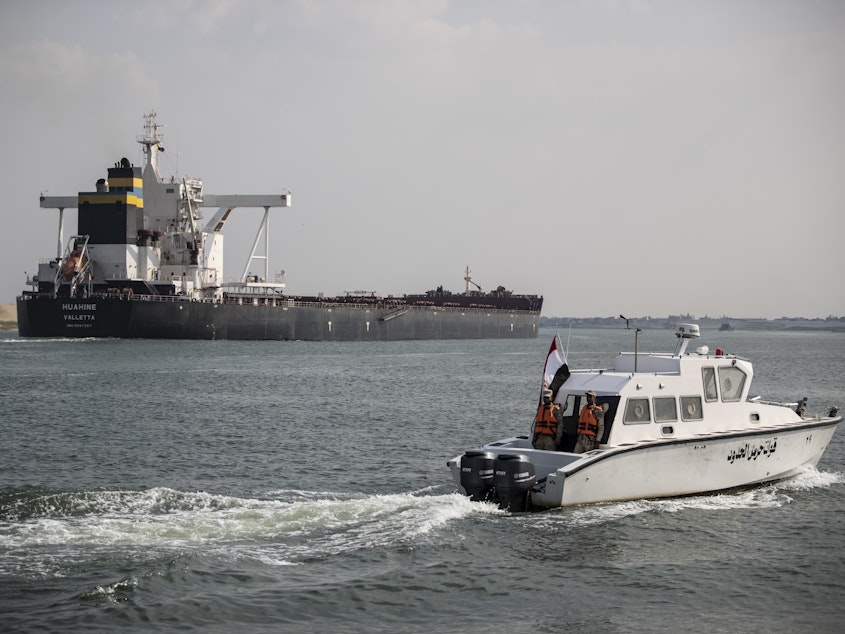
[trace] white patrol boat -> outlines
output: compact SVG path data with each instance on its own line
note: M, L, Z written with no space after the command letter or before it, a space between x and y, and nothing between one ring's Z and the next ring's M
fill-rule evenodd
M570 372L565 364L558 363L557 381L551 380L550 359L558 355L555 337L547 361L545 379L555 391L554 401L560 404L564 434L557 451L533 449L531 435L509 437L465 452L447 463L459 488L473 499L495 501L503 508L514 511L636 499L680 496L749 486L790 477L818 463L842 418L836 406L823 415L806 414L806 399L798 403L773 403L749 395L753 374L751 362L718 349L712 355L706 345L687 353L688 343L700 335L696 324L684 324L677 327L678 343L673 353L619 353L611 369ZM573 453L578 418L589 390L597 394L596 403L605 410L603 433L595 450L580 454Z

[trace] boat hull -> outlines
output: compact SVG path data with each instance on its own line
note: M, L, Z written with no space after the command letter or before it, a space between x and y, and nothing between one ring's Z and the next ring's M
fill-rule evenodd
M409 307L405 310L283 301L273 304L257 304L191 301L150 296L142 298L99 297L82 299L39 297L20 297L17 302L18 326L21 337L90 337L180 339L359 341L420 340L425 339L516 339L537 337L539 312L428 307Z
M500 441L480 448L495 455L515 453L524 456L535 465L537 481L530 494L531 506L539 508L547 508L638 499L676 497L739 488L787 478L817 464L842 418L832 417L750 431L704 435L700 437L647 442L602 449L581 455L533 450L525 437ZM460 457L449 462L456 482L460 488Z

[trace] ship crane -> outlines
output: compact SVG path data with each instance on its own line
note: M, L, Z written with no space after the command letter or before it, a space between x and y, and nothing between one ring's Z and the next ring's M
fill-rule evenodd
M465 272L465 277L464 279L466 283L466 295L470 295L470 283L477 288L479 293L483 292L482 287L473 281L472 282L471 273L468 265Z

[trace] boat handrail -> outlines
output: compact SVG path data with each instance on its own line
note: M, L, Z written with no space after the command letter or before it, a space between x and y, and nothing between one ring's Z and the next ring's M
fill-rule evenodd
M770 405L777 406L786 407L794 409L800 404L797 402L783 402L763 400L759 397L752 397L747 399L749 403L750 402L757 404Z
M648 376L677 376L679 372L670 370L660 372L658 371L641 371L633 372L629 370L617 370L613 368L573 369L570 368L570 374L594 374L596 373L604 375L619 375L630 376L635 375L643 377Z

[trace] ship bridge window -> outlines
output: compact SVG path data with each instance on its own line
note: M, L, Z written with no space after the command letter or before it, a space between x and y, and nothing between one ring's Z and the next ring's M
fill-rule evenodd
M681 405L682 421L697 421L703 419L702 408L702 400L700 396L684 396L680 397Z
M705 400L708 402L714 402L718 400L717 385L716 376L714 367L703 367L702 372Z
M650 415L649 400L646 398L638 398L634 399L628 399L625 410L623 424L641 424L650 422Z
M721 388L723 402L734 402L740 400L746 378L746 374L739 368L734 366L719 367L719 384Z
M677 421L676 399L673 397L656 397L653 399L654 415L655 422L659 423Z

